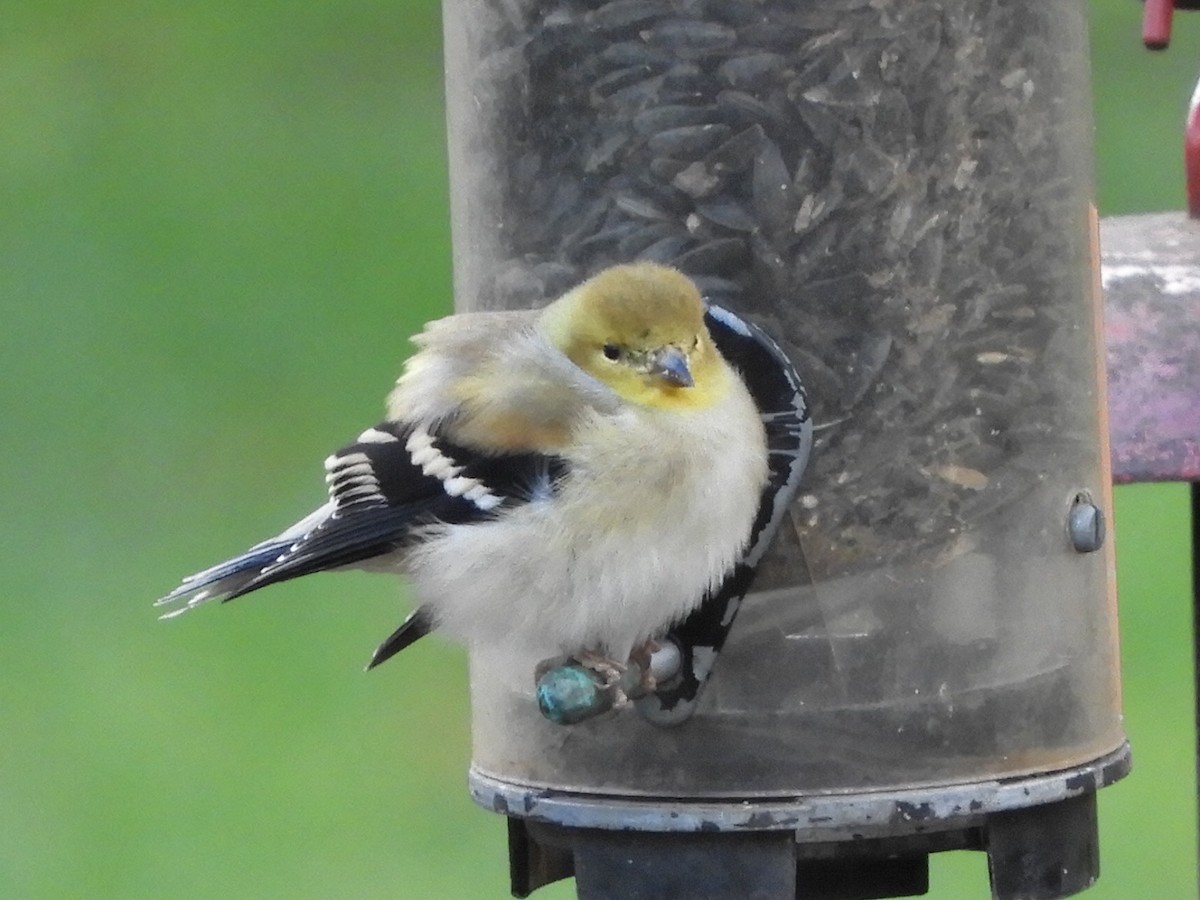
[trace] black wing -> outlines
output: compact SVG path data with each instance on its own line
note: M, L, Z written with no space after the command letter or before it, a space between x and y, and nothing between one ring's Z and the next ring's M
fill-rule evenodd
M279 535L252 547L241 555L185 579L177 589L157 602L178 607L166 615L176 615L210 599L226 601L263 587L319 571L361 563L399 550L419 537L422 528L436 522L465 523L489 520L503 509L551 495L567 467L560 458L533 453L488 456L455 443L435 431L419 426L387 422L363 432L355 442L333 454L325 462L329 502ZM375 665L429 631L429 623L424 611L418 611L376 652Z
M679 677L636 702L644 717L661 724L676 724L690 717L730 630L741 602L751 587L759 561L772 542L787 509L796 493L812 447L812 424L807 395L795 369L780 347L761 329L717 305L709 305L705 320L721 353L739 371L762 416L768 441L769 474L746 552L721 583L706 596L702 604L668 633L681 650L682 662Z

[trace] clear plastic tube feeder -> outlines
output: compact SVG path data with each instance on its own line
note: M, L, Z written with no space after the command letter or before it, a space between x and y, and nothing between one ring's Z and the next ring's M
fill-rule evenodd
M529 891L550 877L518 873L521 854L579 873L581 896L610 896L584 882L600 851L577 835L656 832L676 839L733 832L784 841L799 877L848 854L893 859L969 845L990 852L994 896L1065 896L1094 880L1094 790L1125 774L1129 752L1122 732L1112 551L1103 529L1110 496L1092 196L1090 93L1083 0L815 0L803 4L778 0L446 0L444 4L456 300L460 310L539 306L604 266L644 258L672 264L696 280L708 300L759 326L778 342L804 380L816 429L810 464L691 715L671 728L628 708L567 727L544 719L533 697L533 662L472 656L473 792L478 802L514 816L514 888ZM1047 857L1046 871L1073 869L1030 893L1003 855L1025 843Z

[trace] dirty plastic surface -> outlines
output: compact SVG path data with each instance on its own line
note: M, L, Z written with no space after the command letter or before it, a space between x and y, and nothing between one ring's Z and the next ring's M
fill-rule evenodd
M805 483L753 595L746 602L696 716L678 729L657 729L630 711L566 729L543 721L532 698L532 663L472 654L475 768L509 782L619 795L762 796L949 783L1066 768L1121 745L1111 547L1079 555L1067 540L1067 510L1081 490L1111 511L1095 292L1086 21L1083 2L956 0L946 2L614 0L608 3L445 0L456 295L460 309L538 306L604 265L641 258L670 262L697 280L706 296L767 328L794 360L809 390L818 431Z

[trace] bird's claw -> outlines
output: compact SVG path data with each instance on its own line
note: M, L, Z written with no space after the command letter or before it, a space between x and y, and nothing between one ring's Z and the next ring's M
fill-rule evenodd
M634 650L627 662L620 662L597 650L589 649L544 660L535 667L535 681L538 691L539 705L546 717L561 724L570 724L625 708L633 701L653 693L657 686L651 658L661 647L657 641L648 641Z
M655 639L650 639L641 645L634 648L630 656L631 668L635 669L640 673L634 696L639 697L654 693L658 687L658 680L655 676L652 661L653 655L662 649L662 645Z
M610 709L618 710L628 705L630 699L629 688L627 684L630 667L594 650L583 650L575 658L579 665L599 676L603 690L610 694L612 703Z

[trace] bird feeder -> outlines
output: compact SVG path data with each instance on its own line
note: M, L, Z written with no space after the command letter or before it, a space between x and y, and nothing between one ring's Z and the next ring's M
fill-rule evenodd
M929 852L966 848L988 851L994 898L1059 897L1084 889L1098 874L1094 793L1129 768L1121 720L1112 548L1104 530L1110 499L1092 178L1087 26L1083 1L778 0L444 0L456 306L464 310L539 306L604 266L643 258L671 264L694 278L707 299L764 329L792 362L806 385L817 434L810 465L704 687L672 727L631 707L571 726L546 721L533 698L533 665L472 649L473 796L509 818L515 894L574 872L581 898L885 897L922 892Z

